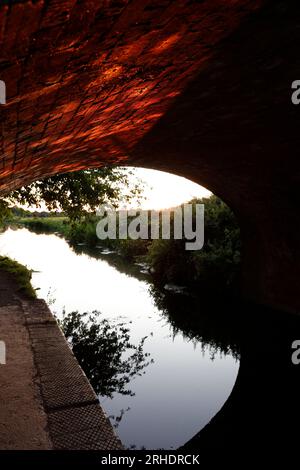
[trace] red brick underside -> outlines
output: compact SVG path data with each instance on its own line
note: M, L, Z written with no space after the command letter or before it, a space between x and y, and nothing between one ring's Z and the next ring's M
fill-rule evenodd
M7 83L7 106L0 106L0 139L0 189L4 191L47 175L110 163L126 164L135 162L130 152L162 116L195 76L206 67L216 47L241 25L244 19L263 4L263 0L150 1L146 0L42 0L35 2L28 1L14 2L0 6L0 79Z

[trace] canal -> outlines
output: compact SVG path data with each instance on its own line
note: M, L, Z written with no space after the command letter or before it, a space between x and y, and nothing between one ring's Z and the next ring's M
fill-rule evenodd
M175 449L182 445L209 422L222 406L228 397L235 382L240 362L230 349L224 352L216 346L188 336L179 328L175 328L170 319L153 294L153 286L144 266L125 267L118 264L115 255L98 247L93 250L87 250L82 246L73 249L62 237L51 234L36 234L24 228L18 229L8 228L0 237L0 254L9 256L33 270L32 283L37 290L38 297L46 300L51 310L58 318L62 318L62 312L88 312L97 311L100 319L105 318L112 322L121 321L130 329L130 341L136 345L145 336L144 350L148 353L151 361L142 375L134 378L128 385L133 395L114 393L112 397L100 396L101 405L117 428L117 432L125 446L129 448L164 449ZM176 305L178 293L170 293Z

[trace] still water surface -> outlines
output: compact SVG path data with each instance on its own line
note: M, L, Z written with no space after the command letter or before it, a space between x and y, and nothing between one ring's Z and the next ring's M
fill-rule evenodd
M84 312L98 310L102 313L101 317L111 319L122 318L130 329L131 341L136 345L144 336L148 336L144 348L155 362L147 367L145 374L134 379L129 385L135 396L126 396L115 393L112 399L100 397L101 404L109 416L119 416L122 409L126 410L119 424L117 432L125 446L130 447L153 449L172 449L182 445L210 421L227 399L234 385L238 371L239 363L230 353L226 355L216 352L213 361L210 347L197 342L188 340L180 331L175 334L165 316L155 303L150 291L150 279L139 279L120 271L106 260L104 254L101 260L84 253L78 255L65 240L55 235L36 234L25 229L9 230L0 235L0 254L10 256L35 271L32 277L32 285L38 289L38 297L46 299L51 310L60 318L63 310Z

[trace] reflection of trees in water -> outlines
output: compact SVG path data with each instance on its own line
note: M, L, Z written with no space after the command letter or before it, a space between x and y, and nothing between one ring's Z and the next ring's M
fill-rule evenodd
M237 359L239 359L240 353L241 331L241 310L244 308L238 300L231 299L224 294L202 293L198 295L190 294L179 294L172 292L164 291L156 285L151 284L149 290L154 300L156 305L171 325L173 330L174 335L181 333L187 338L196 343L201 342L203 347L208 346L211 348L212 359L217 351L227 354L231 354ZM85 253L93 257L107 261L111 265L116 268L119 272L123 272L140 280L148 281L152 278L148 274L141 273L139 267L130 263L115 252L108 255L104 255L99 251L80 246L72 246L72 249L78 254Z
M110 415L109 418L110 419L112 423L115 428L119 428L118 427L124 416L126 412L130 411L130 409L132 408L128 407L125 409L121 409L119 415Z
M147 337L143 337L138 345L133 345L130 341L129 330L124 323L110 322L106 319L99 319L100 312L95 311L91 313L80 313L76 311L66 314L64 313L63 319L59 321L61 327L72 348L74 354L90 381L96 393L105 396L112 398L113 393L118 393L133 396L134 394L127 386L132 379L145 373L145 368L154 361L149 358L150 354L144 352L144 344Z
M217 351L226 354L230 354L239 360L240 352L240 338L239 321L237 321L237 316L239 312L239 308L236 302L232 300L223 298L219 299L208 298L204 296L198 297L186 294L179 294L172 292L163 292L155 286L150 286L149 291L153 298L157 307L167 319L171 326L174 335L181 333L185 337L192 341L202 343L203 348L207 346L211 349L212 359Z

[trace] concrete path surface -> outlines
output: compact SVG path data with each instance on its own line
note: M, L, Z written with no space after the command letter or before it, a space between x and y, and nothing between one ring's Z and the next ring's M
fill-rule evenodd
M122 449L122 445L99 404L97 397L74 356L49 309L43 300L28 300L18 291L18 287L11 275L0 270L0 340L6 344L6 364L0 364L0 450L46 450L50 449L99 450Z

